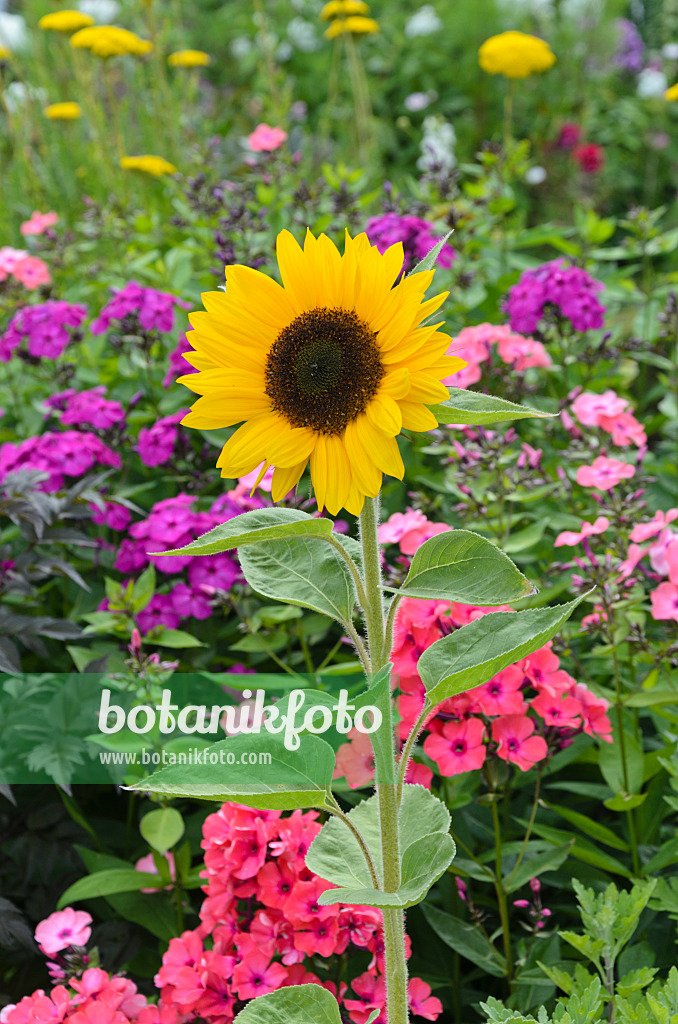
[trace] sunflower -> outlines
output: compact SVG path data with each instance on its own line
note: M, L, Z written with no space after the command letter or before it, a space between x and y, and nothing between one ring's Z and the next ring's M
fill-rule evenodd
M237 265L226 267L227 291L202 294L206 310L190 314L192 351L184 356L197 371L178 380L200 396L181 423L200 429L218 429L244 422L225 444L217 462L222 477L233 479L248 474L261 465L274 467L272 497L277 502L296 486L310 459L311 479L319 507L335 515L342 507L358 515L366 496L377 496L384 473L402 479L404 468L396 438L402 428L425 432L438 424L427 406L450 397L441 380L467 365L463 359L445 356L450 340L438 331L440 324L421 326L442 304L448 293L423 301L434 271L416 273L395 283L403 264L403 244L393 245L383 254L362 234L353 239L347 234L343 258L327 236L307 234L303 251L287 230L277 238L277 254L283 287L256 270Z

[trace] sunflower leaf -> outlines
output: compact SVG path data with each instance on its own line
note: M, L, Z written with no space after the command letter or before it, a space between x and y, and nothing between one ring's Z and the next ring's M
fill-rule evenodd
M318 984L302 984L279 989L250 1000L234 1019L234 1024L292 1024L342 1024L338 1003L331 993Z
M443 247L453 232L449 230L431 249L422 260L418 262L407 277L417 273L429 271L435 268L436 263Z
M405 784L398 822L401 853L401 885L396 893L387 893L373 887L369 870L357 841L341 820L333 818L326 823L311 845L306 857L306 866L321 877L341 887L324 892L319 901L323 905L346 903L383 907L408 907L420 902L447 867L455 854L455 845L449 834L450 816L444 804L420 785ZM382 874L381 842L378 805L378 797L374 795L356 806L348 815L369 849L378 877Z
M464 389L451 387L449 400L428 407L440 424L484 425L526 418L551 418L557 415L517 404L503 399Z
M508 604L537 593L535 588L504 553L488 540L475 533L464 530L451 530L428 539L415 553L406 579L397 593L411 598L442 599L475 605L490 606Z
M553 638L578 605L591 594L590 590L569 603L552 608L539 608L516 612L493 612L465 625L434 643L422 653L417 664L417 670L425 686L429 701L436 705L451 697L487 682L501 670L540 648Z
M260 732L242 733L219 742L202 751L200 764L171 764L127 788L132 790L198 798L221 802L233 801L253 807L286 810L307 807L326 807L330 796L335 757L332 747L315 735L300 736L298 749L288 750L281 735L274 734L265 728ZM256 765L250 762L252 756L256 756Z
M242 550L239 556L243 574L253 590L265 597L312 609L345 624L351 622L355 595L354 586L345 562L337 551L320 537L309 536L270 541L265 545L252 545Z
M323 536L332 532L333 522L326 518L315 518L300 510L274 507L269 507L243 513L214 528L182 548L153 553L160 556L171 556L184 555L188 557L199 555L211 555L231 550L241 546L259 543L265 541L313 536Z

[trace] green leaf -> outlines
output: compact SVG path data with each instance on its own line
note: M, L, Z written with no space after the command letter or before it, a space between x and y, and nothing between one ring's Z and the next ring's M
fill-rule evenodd
M630 850L629 844L616 833L600 823L581 813L564 806L545 802L544 804L586 835L589 839L599 841L615 849L626 852Z
M408 907L420 902L454 857L455 845L448 833L450 818L446 806L423 787L407 784L404 788L399 814L399 831L401 854L401 885L396 893L388 893L375 889L358 842L341 820L334 818L327 822L310 847L306 857L307 868L341 888L324 892L318 900L321 905L344 903L384 907ZM362 836L371 853L378 877L382 877L381 845L378 806L378 797L374 795L355 807L348 815Z
M158 874L137 871L133 869L107 869L87 876L79 880L69 887L62 895L57 905L57 909L61 909L71 903L76 901L126 892L137 891L143 888L158 888Z
M489 606L511 603L535 594L536 590L505 554L489 541L477 534L466 530L451 530L428 539L415 553L407 577L398 593L411 598L442 599L469 604Z
M150 564L133 584L132 610L135 614L142 610L148 605L154 594L156 582L155 568L153 564Z
M665 691L659 690L641 690L626 697L623 701L624 706L640 708L661 705L671 705L678 706L678 690L669 690Z
M234 1019L234 1024L341 1024L341 1018L337 1001L324 987L314 984L303 984L283 988L250 1000Z
M353 583L345 563L337 551L319 538L310 537L293 540L270 541L264 546L254 546L241 550L239 556L242 570L250 586L258 593L266 597L312 609L344 623L350 622L355 598Z
M163 556L185 555L190 556L215 554L231 550L241 546L289 537L322 536L332 532L333 524L331 520L326 518L317 518L299 510L293 509L271 507L246 512L216 527L184 547L156 553Z
M434 269L441 251L443 247L453 232L449 230L431 249L415 266L407 277L417 273L429 271Z
M163 854L177 843L184 833L184 823L181 814L175 809L171 807L163 807L152 811L144 815L139 824L140 833L149 845L159 853Z
M335 762L334 752L330 745L315 735L304 735L297 750L289 750L284 746L282 738L265 730L259 733L243 733L212 745L201 753L201 764L173 763L128 788L134 790L200 798L222 802L233 801L259 808L290 809L327 806ZM249 755L257 757L258 764L250 764Z
M644 803L647 797L647 793L633 795L622 793L618 793L613 797L605 800L604 805L606 808L614 811L621 812L634 809Z
M625 772L621 752L622 746L616 725L612 736L615 742L602 744L598 752L598 764L603 777L614 793L623 793L638 794L643 784L644 755L642 746L633 734L624 730Z
M164 628L162 632L156 637L152 635L146 638L149 644L157 646L179 649L202 647L208 646L189 633L180 630Z
M485 425L527 418L552 418L556 415L516 404L507 400L459 388L449 388L450 399L429 408L440 424Z
M436 934L451 948L456 952L495 977L504 977L506 972L506 961L502 954L494 949L486 937L476 926L465 923L439 909L429 902L422 903L421 909L427 922Z
M531 878L536 877L544 872L557 869L565 862L572 848L574 839L570 843L566 843L554 849L542 852L527 860L523 860L513 876L509 872L510 885L507 878L505 888L507 893L514 892L529 882Z
M437 641L424 651L418 661L417 668L430 700L435 704L486 682L503 669L538 649L555 636L577 606L589 594L582 594L572 602L552 608L529 609L521 612L496 612L487 614Z

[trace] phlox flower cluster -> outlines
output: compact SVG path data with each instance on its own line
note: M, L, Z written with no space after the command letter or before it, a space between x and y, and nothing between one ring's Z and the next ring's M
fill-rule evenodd
M489 757L495 756L526 771L555 751L572 743L575 736L582 731L611 743L612 726L607 715L608 701L598 697L562 669L557 655L547 646L506 668L486 683L444 702L426 721L423 750L436 764L441 775L449 777L481 768ZM488 608L441 601L404 598L399 608L391 656L400 691L397 701L400 718L400 736L405 739L423 708L425 691L417 670L418 658L432 643L482 616L511 608ZM337 757L347 769L346 778L349 784L365 784L364 768L361 782L357 783L350 752L341 747Z
M447 354L460 356L467 361L467 365L443 382L453 387L465 388L481 379L482 372L481 364L491 362L496 345L496 353L502 363L509 365L518 372L522 372L531 367L547 367L551 365L551 359L541 342L516 333L507 325L495 325L484 323L479 325L463 328L452 341Z
M53 211L42 213L36 210L32 213L31 217L20 225L20 231L22 235L27 236L31 235L33 236L42 234L53 226L58 222L59 218L58 214Z
M51 277L48 267L39 257L33 256L23 250L18 250L8 246L0 247L0 283L11 277L29 290L51 283Z
M97 430L106 431L125 421L125 411L120 403L106 398L106 388L102 385L89 390L77 391L70 389L47 398L44 403L48 408L61 411L60 421L62 425L80 426Z
M90 326L92 334L97 335L104 334L115 320L120 321L131 315L136 316L140 327L146 331L156 330L163 333L171 332L174 327L174 307L189 308L190 304L169 293L159 291L153 288L143 286L132 281L117 291Z
M432 223L414 215L401 215L394 212L390 212L370 219L365 230L371 243L382 253L395 243L402 242L405 254L403 266L403 270L406 274L421 260L426 256L439 240L436 236L436 229ZM450 268L455 258L455 252L451 245L444 243L436 264L443 268Z
M178 425L189 410L185 409L175 414L158 419L152 426L143 428L140 431L137 443L137 449L142 463L146 466L152 467L165 464L172 459L179 434Z
M198 372L194 367L190 365L184 357L184 353L193 351L189 338L190 330L183 334L174 350L169 353L169 369L162 382L163 387L167 388L173 386L178 376Z
M625 18L617 18L614 24L618 34L618 41L616 51L613 58L613 65L625 73L633 75L638 74L643 69L645 62L645 45L635 23Z
M53 492L62 489L66 477L79 477L96 465L121 468L121 457L93 433L71 430L58 433L49 431L16 444L7 442L0 447L0 482L4 481L7 475L22 470L38 470L48 474L48 478L40 484L42 490Z
M79 328L87 314L87 308L81 304L74 304L61 300L49 300L43 303L24 307L17 312L0 338L0 361L8 362L15 351L25 342L25 352L33 358L46 358L55 359L59 357L71 340L71 334L67 328Z
M407 508L405 513L395 513L378 527L378 539L380 544L390 544L397 543L403 555L413 555L421 544L426 540L440 533L448 532L450 528L447 524L431 522L420 510Z
M0 1011L0 1024L125 1024L177 1024L176 1014L160 1011L155 1005L150 1005L131 980L96 967L86 966L91 962L85 947L90 938L92 919L88 913L68 907L52 914L37 925L35 939L42 953L52 959L47 966L53 981L59 982L47 993L41 988L14 1004L6 1006Z
M614 391L609 389L601 394L583 391L576 396L570 406L571 413L582 426L598 427L610 435L614 444L620 446L634 445L639 448L647 443L647 437L642 424L631 414L629 403Z
M570 321L574 330L582 332L603 327L605 310L596 295L604 289L604 285L593 278L582 268L572 265L566 266L563 259L559 258L523 272L518 282L510 290L504 308L508 314L512 330L530 334L536 330L543 317L547 306L554 306L560 315Z
M228 1024L247 1000L293 984L320 984L334 994L354 1024L363 1024L373 1009L384 1010L382 914L369 906L319 906L318 897L332 885L309 872L304 856L321 827L315 811L294 811L288 818L273 810L259 810L228 803L207 818L203 827L206 883L200 926L171 941L155 983L160 989L159 1014L174 1013L180 1022L200 1020L210 1024ZM316 971L319 957L341 955L349 948L366 950L368 969L348 984L324 980L308 968L311 956ZM443 1008L421 979L410 980L411 1012L434 1021Z

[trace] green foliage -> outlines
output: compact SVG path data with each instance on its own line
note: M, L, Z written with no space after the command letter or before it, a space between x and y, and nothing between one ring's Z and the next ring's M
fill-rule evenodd
M510 603L532 595L535 591L533 587L507 556L484 538L468 531L456 530L433 537L426 541L415 552L406 578L398 593L406 597L444 599L469 604L490 606Z
M238 1024L340 1024L341 1019L336 999L326 990L317 985L307 984L278 990L252 1000L235 1018Z
M450 392L450 399L429 408L440 424L453 423L471 425L485 425L528 418L545 419L555 414L534 409L519 406L512 402L493 396L451 387Z
M297 509L271 507L246 512L216 527L182 548L159 552L158 555L211 555L235 549L242 546L292 538L319 537L332 533L332 521L325 518L315 518Z

